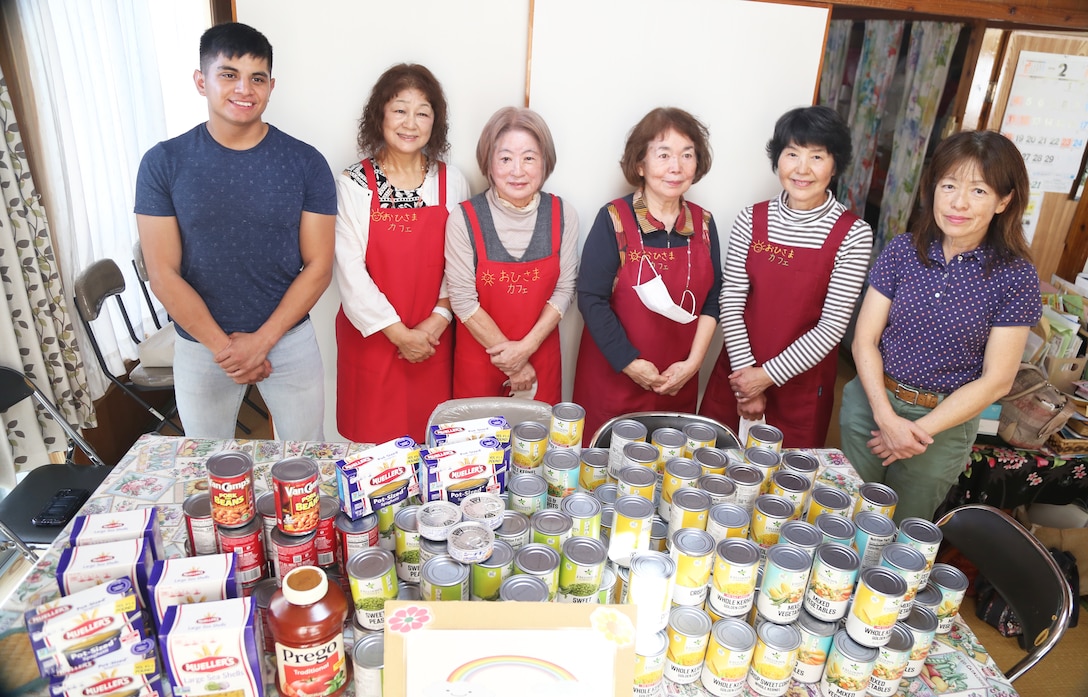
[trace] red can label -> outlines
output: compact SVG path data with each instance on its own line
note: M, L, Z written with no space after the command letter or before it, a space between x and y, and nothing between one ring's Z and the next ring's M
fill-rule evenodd
M263 576L266 559L264 549L262 527L255 522L243 530L231 531L231 534L224 534L220 531L219 540L222 553L234 553L236 560L236 581L241 584L247 584L258 580Z
M209 484L211 500L212 518L217 525L233 528L241 527L253 520L256 512L252 473L248 471L240 475L229 477L220 477L209 473Z
M337 539L335 522L335 518L325 518L320 520L315 537L315 544L317 559L317 565L322 567L330 565L336 562Z
M277 477L279 463L271 470L277 517L277 527L283 532L290 535L304 535L316 530L320 521L320 507L319 470L315 464L304 477L297 477L298 468L293 468L291 479Z

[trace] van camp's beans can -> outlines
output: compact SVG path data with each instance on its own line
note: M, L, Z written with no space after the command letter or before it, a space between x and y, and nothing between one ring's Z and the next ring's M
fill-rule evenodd
M914 640L907 666L904 670L903 677L908 678L915 677L921 673L935 636L938 625L938 620L935 614L929 609L915 605L907 619L902 622L912 634Z
M352 655L354 671L353 680L355 697L382 697L383 693L384 667L384 634L374 634L359 638L353 646Z
M730 503L715 504L709 509L706 529L717 542L727 538L736 538L747 539L750 525L750 515L745 509L738 505Z
M248 524L239 528L218 527L219 546L221 553L233 553L235 557L235 580L240 584L250 584L264 577L266 566L266 560L263 543L263 532L260 522L255 518Z
M448 556L429 559L421 568L421 577L420 590L423 601L457 601L468 600L470 596L469 582L470 576L470 566L457 561L453 558Z
M702 606L707 596L710 577L714 563L715 544L713 538L703 530L691 528L681 528L674 532L670 538L670 555L676 563L676 574L671 601L676 605L689 606Z
M894 542L897 531L895 524L890 517L879 513L868 511L861 511L854 515L853 523L856 527L856 532L854 538L854 545L861 558L862 567L879 565L882 551L886 546Z
M700 530L706 529L708 513L711 503L709 495L699 489L685 487L673 493L671 508L671 517L668 523L668 538L671 539L677 530L684 528L692 528Z
M430 559L439 556L448 556L449 553L447 541L442 541L430 540L421 536L419 538L420 560L420 566Z
M486 560L477 562L472 565L470 586L471 600L476 601L495 601L500 599L500 590L502 582L513 575L513 569L514 549L501 540L495 540L491 554Z
M458 505L449 501L435 500L421 505L417 515L417 528L421 536L433 540L446 540L453 526L462 521L462 511Z
M534 576L539 578L547 584L548 590L548 600L554 601L558 590L559 573L561 562L561 554L550 546L538 543L530 543L515 552L514 561L514 573Z
M648 434L646 426L640 422L629 419L621 419L613 424L609 449L608 468L608 475L609 481L615 481L618 477L619 472L627 465L626 459L626 446L631 443L641 442L645 443ZM657 455L655 448L655 461Z
M761 470L749 464L743 463L737 463L727 467L726 475L735 484L735 504L743 508L750 513L756 499L760 495L763 479L763 475Z
M730 461L723 451L711 446L695 448L691 453L683 456L689 458L701 468L703 475L713 474L720 475L724 475Z
M959 609L968 586L968 579L958 568L945 564L934 564L930 573L928 585L938 588L943 596L937 611L938 623L937 634L945 634L950 631L956 614Z
M810 578L804 595L804 608L816 618L825 621L838 621L846 616L860 567L860 560L857 554L852 548L836 543L822 544L817 550L814 559Z
M602 571L601 582L597 595L597 603L602 604L610 604L614 602L614 599L618 578L614 570L606 563Z
M592 495L600 501L604 506L610 506L614 504L619 495L616 483L607 483L599 486L592 491Z
M504 512L502 524L495 531L495 539L504 541L516 551L530 543L532 534L529 517L517 511L508 510Z
M499 600L506 602L547 602L549 598L549 589L546 581L536 576L524 575L513 575L503 580L500 585L499 592Z
M790 625L782 625L771 622L763 622L756 630L757 638L747 679L747 685L753 691L765 697L780 697L786 693L794 670L801 639L799 629Z
M858 582L846 621L846 628L851 638L863 646L880 647L887 643L893 626L897 620L902 599L906 591L906 581L890 569L882 567L868 567L860 572Z
M515 476L525 474L538 474L548 443L548 428L539 423L527 421L515 425L511 430L511 471Z
M761 474L760 492L766 494L772 475L779 469L781 460L779 452L763 447L748 447L743 453L745 462L756 468Z
M819 516L825 513L834 513L849 518L852 508L853 502L850 496L841 490L830 486L817 485L811 490L808 511L805 518L807 522L814 523Z
M530 515L547 507L547 483L542 476L535 474L521 474L514 477L507 482L507 496L509 509Z
M317 529L320 519L320 493L319 489L320 469L316 462L306 457L295 457L282 460L271 466L270 473L273 492L275 496L278 529L289 535L305 535Z
M864 697L868 688L871 674L879 654L878 649L861 645L851 639L845 630L839 630L833 640L824 675L821 680L821 693L827 697Z
M803 609L795 625L801 634L801 643L798 650L798 658L792 676L796 682L810 684L819 682L823 673L834 635L839 627L837 622L828 622L817 619Z
M711 449L715 447L717 440L717 431L708 424L695 422L684 425L681 429L686 439L686 442L680 456L694 459L693 456L696 451L703 448Z
M563 402L553 405L549 437L549 444L550 448L571 449L580 449L582 445L585 416L584 408L572 402Z
M860 511L870 511L892 518L898 501L898 495L893 489L881 483L875 482L864 482L858 488L858 493L853 512L855 517Z
M913 606L915 594L920 586L921 577L926 568L925 557L917 550L902 543L892 543L883 549L881 555L881 566L890 569L903 578L907 585L906 591L899 609L898 619L905 619Z
M888 643L881 647L868 684L868 694L874 697L892 697L897 692L914 644L914 636L906 625L898 621L893 627Z
M275 555L273 559L273 569L276 580L281 583L284 576L293 569L303 566L317 566L317 557L315 539L316 535L314 532L301 536L288 535L278 528L271 533L271 538Z
M371 514L355 520L343 513L339 513L334 520L338 540L339 556L341 566L346 568L346 563L357 553L366 549L378 547L378 518L376 514Z
M759 447L768 449L777 453L781 451L783 436L782 432L774 426L766 424L753 424L749 429L746 439L745 448Z
M766 494L757 498L754 508L749 533L750 538L762 548L767 549L778 542L781 527L786 521L791 519L795 509L794 505L783 497Z
M417 523L417 516L420 506L414 505L399 510L394 518L395 538L395 556L397 577L402 581L409 583L420 583L420 536Z
M657 473L649 467L638 465L631 465L620 471L616 484L619 495L630 495L639 496L653 502L657 481Z
M269 491L257 497L256 505L257 515L262 520L263 540L265 555L270 568L271 565L273 550L270 537L271 531L277 527L277 519L275 503L275 497L273 492ZM333 526L333 531L335 536L335 526Z
M576 451L568 449L548 450L545 454L542 466L543 476L547 484L547 508L558 509L562 498L575 492L577 488L580 469L580 461Z
M584 491L591 492L608 481L608 463L609 451L602 448L583 448L580 454L579 487Z
M247 453L239 451L230 451L212 454L206 462L211 502L211 515L216 525L228 528L237 528L248 524L256 516L256 501L253 478L253 460Z
M612 530L609 540L608 557L614 564L629 566L632 555L637 551L649 551L654 509L652 502L637 496L622 496L616 500L614 507Z
M560 553L563 543L572 537L573 521L569 515L557 510L544 510L536 513L529 519L532 530L532 542L547 545Z
M337 563L337 534L335 520L340 513L338 497L321 496L319 500L319 521L315 533L315 546L317 554L318 566L327 567Z
M600 535L602 505L590 494L583 492L574 492L563 499L560 505L560 512L564 513L570 517L572 521L571 536L576 537L591 537L597 539Z
M722 618L715 621L712 626L705 658L701 669L700 680L701 684L706 691L715 697L733 697L742 694L756 641L756 633L754 629L742 621L734 618Z
M671 518L671 505L673 494L682 488L694 487L694 483L702 474L701 468L691 460L679 457L674 457L666 460L662 484L661 495L658 511L659 515L668 523Z
M198 492L187 497L183 504L183 510L188 538L188 543L191 556L195 556L218 553L218 541L215 521L212 516L211 498L209 492Z
M598 539L589 537L579 536L568 539L562 546L556 600L560 602L573 603L596 603L607 556L607 547Z
M780 496L790 501L794 506L793 518L799 518L804 505L806 505L811 483L801 475L779 469L771 477L768 484L768 494Z
M817 517L813 524L821 534L824 542L833 542L853 547L856 534L856 526L848 517L834 513L823 513Z
M664 630L653 633L640 633L636 635L635 646L635 660L634 683L632 693L633 697L658 697L661 693L661 689L669 640L668 633Z
M793 450L781 452L781 462L780 469L798 474L808 480L810 484L814 484L819 468L819 463L815 456L809 453Z
M815 526L806 522L798 520L789 520L782 524L780 531L778 544L787 544L804 550L814 555L817 548L824 543L823 536Z
M927 561L926 568L920 583L923 586L928 580L929 572L935 560L943 535L940 529L933 523L921 518L907 518L901 521L896 541L907 544L921 552Z
M760 558L759 549L752 541L740 538L728 538L717 543L711 587L707 604L722 616L742 617L749 612L753 604Z
M661 552L648 551L635 553L631 558L626 603L636 605L637 626L640 632L656 632L666 627L671 606L672 588L676 573L676 563L672 558Z
M650 541L650 550L664 552L668 552L668 524L658 516L655 515L652 522Z
M795 621L800 614L806 585L812 564L812 557L808 552L794 547L783 545L775 545L766 550L766 562L764 568L762 581L756 603L759 614L774 623L785 624Z
M669 639L664 676L675 684L688 684L696 682L699 678L707 649L712 623L707 614L699 608L679 606L671 609L666 631Z
M736 485L733 481L723 474L705 474L696 480L695 488L704 491L710 496L712 505L723 503L735 503L736 499Z
M398 597L398 582L395 572L395 563L393 553L379 548L370 548L357 553L348 560L346 569L357 621L367 630L383 630L385 625L385 602Z

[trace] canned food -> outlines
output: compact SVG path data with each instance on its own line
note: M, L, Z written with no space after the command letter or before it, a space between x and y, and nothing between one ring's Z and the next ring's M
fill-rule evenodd
M655 515L652 521L650 540L650 550L664 552L668 552L668 524L659 516Z
M271 563L273 551L270 537L271 531L277 527L277 519L274 492L268 491L257 497L256 505L257 513L262 522L264 548L267 561ZM335 537L335 525L333 531Z
M691 528L680 528L674 532L670 538L670 555L676 563L676 575L673 587L672 602L677 605L688 606L702 606L707 596L710 577L713 568L715 546L713 538L703 530Z
M920 606L925 607L936 614L939 607L943 599L943 594L940 589L931 584L927 583L927 585L920 588L916 594L915 599L915 607Z
M780 697L786 693L794 669L801 640L800 633L796 627L788 625L781 625L770 622L763 622L756 630L757 638L747 679L747 685L756 693L765 697Z
M759 548L750 540L738 538L728 538L717 543L713 577L707 605L723 616L742 617L749 612L753 604L759 565Z
M337 532L335 521L340 512L338 497L321 496L319 503L320 516L318 525L315 531L315 546L317 554L318 566L326 567L337 563Z
M353 646L352 655L354 670L353 684L355 697L382 697L383 692L384 652L384 634L373 634L358 639Z
M853 546L856 535L856 526L848 517L835 513L822 513L816 519L813 524L821 534L824 542L833 542L849 546Z
M212 516L211 498L209 492L198 492L187 497L183 504L186 528L191 556L197 556L218 553L218 544L216 524Z
M819 620L803 610L795 624L800 633L801 639L797 660L792 677L798 683L810 684L819 682L823 674L833 638L838 628L838 623Z
M275 653L274 639L268 623L268 609L272 596L279 587L274 578L266 578L257 582L253 588L251 596L256 612L255 624L259 623L262 631L262 648L265 653Z
M747 538L750 526L750 515L741 506L727 503L713 505L708 512L706 531L718 542L727 538Z
M561 561L560 553L548 545L537 543L529 543L520 549L516 550L514 558L514 573L534 576L539 578L546 583L548 591L548 600L553 602L558 591L559 572Z
M636 605L637 626L640 632L657 632L667 627L672 595L672 588L676 573L676 562L664 553L652 551L636 552L631 558L629 569L629 578L625 603Z
M502 525L495 530L496 539L504 541L516 551L529 543L531 539L531 529L529 517L517 511L508 510L504 512Z
M557 510L544 510L536 513L530 519L530 525L532 529L532 542L544 544L560 552L562 548L562 544L572 537L573 521L569 515Z
M599 539L607 545L609 544L614 514L614 509L612 506L602 507L601 518L601 523Z
M579 405L569 402L563 402L553 405L549 439L549 445L553 448L565 449L569 448L580 449L582 445L585 416L585 410Z
M639 496L653 502L657 481L657 473L649 467L638 465L630 465L619 472L616 484L618 495L628 495Z
M530 473L537 474L547 448L548 438L548 428L539 423L528 421L515 425L511 431L511 470L515 476Z
M893 627L888 643L881 647L870 677L868 685L868 694L874 697L891 697L897 693L914 644L914 639L913 635L907 626L901 622L897 622Z
M816 457L809 453L793 450L781 452L781 460L780 469L798 474L808 480L810 484L814 484L819 468L819 463Z
M882 551L886 546L894 542L897 529L890 517L879 513L868 511L861 511L854 515L853 523L856 527L854 539L854 545L861 558L862 567L879 565Z
M447 540L451 528L462 520L462 511L458 505L447 501L436 500L423 504L417 513L417 526L419 534L423 537L434 540Z
M544 457L542 468L543 476L547 484L547 507L551 509L558 509L562 498L577 490L580 467L579 457L573 449L548 450Z
M442 541L430 540L424 537L420 536L419 541L420 558L419 562L420 566L429 559L439 556L449 556L447 541Z
M683 488L694 487L695 481L703 474L700 466L690 460L679 457L674 457L666 460L662 485L660 502L658 508L659 515L668 523L671 518L671 504L674 493Z
M600 540L592 537L577 536L566 540L562 546L556 600L560 602L579 603L593 603L597 601L607 554L607 548Z
M608 558L614 563L623 566L629 566L631 556L638 551L649 551L654 509L652 502L638 496L623 496L615 500L612 529L609 540Z
M892 518L898 501L898 495L893 489L884 484L876 482L864 482L858 488L858 496L853 511L855 517L860 511L870 511Z
M470 567L457 561L449 556L440 556L429 560L421 566L421 577L420 590L423 601L453 601L468 600L470 596L469 582L470 574Z
M450 555L455 561L468 565L484 561L491 555L495 539L493 531L487 526L481 523L473 521L464 521L456 525L451 529L447 541L447 548Z
M296 457L278 461L271 467L270 472L276 507L278 529L289 535L305 535L317 529L320 519L320 493L319 489L320 469L314 460L303 457ZM392 522L390 517L390 543Z
M811 483L801 475L779 469L770 478L767 493L785 498L793 504L795 509L794 518L798 518L806 503Z
M248 524L256 516L256 502L253 478L253 460L247 453L237 451L215 453L208 458L206 465L209 483L209 492L211 499L211 515L216 525L229 528L237 528Z
M700 449L712 449L716 446L717 440L717 431L709 425L704 423L694 422L683 426L682 431L686 439L685 446L680 456L694 459L693 454Z
M218 527L220 549L222 553L233 553L235 557L235 581L240 584L249 584L257 581L265 576L266 560L263 543L263 530L259 522L255 518L248 524L239 528Z
M598 500L588 493L580 492L575 492L561 500L560 511L570 517L572 521L571 535L575 537L590 537L596 539L600 536L602 506Z
M498 528L502 523L505 510L505 503L499 495L483 492L470 494L459 502L463 521L477 522L492 530Z
M734 503L750 513L762 487L763 477L761 470L743 462L727 466L726 475L735 485L735 499Z
M812 556L807 552L798 548L782 545L775 545L766 550L766 563L764 568L762 581L756 603L757 610L762 616L774 623L785 624L795 621L800 614L806 585L812 565Z
M547 582L539 577L527 575L514 575L502 580L499 589L499 601L531 602L547 602L549 598L549 588Z
M909 545L922 553L926 560L926 567L919 584L923 585L928 581L929 572L935 560L943 535L939 527L927 520L920 518L907 518L901 521L896 541Z
M864 697L867 691L871 675L879 653L876 648L861 645L851 639L845 630L839 630L834 638L821 684L821 693L827 697Z
M580 454L579 486L582 490L591 492L608 481L608 475L609 451L599 448L583 448Z
M902 676L908 678L915 677L921 673L935 636L939 621L934 613L928 609L916 605L912 610L910 615L902 623L911 633L914 639L907 665Z
M377 515L371 514L355 520L341 512L334 519L338 542L340 564L345 567L348 560L352 558L355 554L366 549L378 547L378 524Z
M600 588L598 589L597 600L597 604L610 604L614 602L615 591L618 577L611 567L606 563L602 571Z
M414 505L399 510L394 518L395 538L395 557L397 577L402 581L409 583L419 583L420 563L420 536L418 531L417 516L420 506Z
M653 444L646 442L634 442L623 446L623 463L621 469L632 466L643 466L652 469L659 478L663 473L663 463L660 459L660 450ZM618 472L616 478L618 481Z
M619 495L617 485L613 483L607 483L599 486L593 490L592 495L600 501L603 505L610 506L614 504Z
M307 535L299 536L288 535L278 528L270 534L274 550L273 565L274 575L277 581L281 583L284 576L293 569L303 566L317 566L317 557L315 539L316 535L313 531Z
M615 481L618 477L620 471L628 464L625 459L626 455L626 446L631 443L641 442L645 443L648 434L646 426L640 422L629 419L622 419L615 422L612 427L608 461L608 476L610 481ZM654 458L656 462L657 453L655 449Z
M671 507L671 516L668 526L668 536L671 540L676 531L685 528L705 530L707 523L708 512L711 504L710 497L705 492L694 488L686 487L676 491L673 495Z
M666 631L669 641L666 657L664 676L675 684L688 684L696 682L699 678L707 649L712 623L707 614L697 607L674 607L670 612Z
M881 566L890 569L903 578L907 585L906 591L899 609L899 620L905 619L913 606L915 594L921 585L921 577L925 569L925 559L919 551L902 543L892 543L883 549L881 555Z
M660 453L660 463L666 463L673 458L688 458L683 454L687 444L687 438L681 430L670 427L663 427L655 429L650 439L652 444L657 447Z
M903 596L906 592L906 581L891 570L883 567L868 567L860 572L853 602L847 615L846 629L852 639L863 646L878 647L887 643L893 626L897 620Z
M634 684L632 693L633 697L656 697L661 693L661 689L669 640L667 632L663 630L655 633L640 633L635 639L635 659Z
M779 538L782 524L791 519L795 509L794 505L783 497L766 494L757 498L752 516L751 526L749 532L750 538L765 550L777 543Z
M704 689L715 697L734 697L742 693L746 676L749 669L756 640L756 631L746 623L734 618L722 618L715 621L711 629L705 658L701 670L700 681Z
M823 536L816 526L800 520L787 520L780 529L778 544L785 544L803 549L811 554L815 553L816 549L824 542Z
M746 448L759 447L769 449L775 452L780 452L782 444L783 436L782 432L776 427L768 424L753 424L749 429L746 439Z
M726 469L730 462L728 456L721 450L714 447L710 446L697 448L684 455L700 466L703 475L714 474L724 476Z
M705 474L696 480L695 488L706 492L710 497L712 506L722 503L734 503L736 499L736 485L733 481L723 474Z
M805 520L813 524L819 516L825 513L833 513L848 518L852 509L852 500L850 496L838 488L818 484L810 491L809 505Z
M778 452L762 447L749 447L744 452L744 458L745 462L757 468L761 474L761 492L766 493L771 477L780 467L781 459Z
M838 621L846 616L860 567L860 560L857 554L852 548L836 543L825 543L818 548L814 557L810 579L805 592L804 608L816 618L825 621Z
M371 548L357 553L347 561L346 570L357 621L367 630L383 630L385 625L385 602L398 597L398 582L396 577L394 555L388 551L378 548Z
M937 634L945 634L950 632L955 616L958 612L968 585L968 579L961 570L946 564L934 564L930 573L928 584L940 590L942 599L936 613L938 620Z

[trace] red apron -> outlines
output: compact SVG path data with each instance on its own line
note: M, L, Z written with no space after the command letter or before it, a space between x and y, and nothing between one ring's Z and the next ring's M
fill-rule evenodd
M638 282L638 271L642 257L647 258L660 275L675 303L683 297L690 263L690 289L696 301L694 312L697 316L710 289L716 272L711 261L709 235L702 208L688 202L686 214L693 217L694 233L686 248L667 249L645 248L630 204L621 198L612 202L619 216L623 230L616 233L620 251L625 260L618 272L610 304L629 340L639 351L639 357L653 363L660 372L689 356L699 320L681 324L649 310L642 303L633 288ZM675 396L661 395L643 388L622 372L615 372L585 327L582 334L576 370L574 401L586 409L585 434L592 434L609 419L622 414L641 411L672 411L694 414L698 393L698 376L693 377Z
M832 227L822 247L815 249L794 247L764 252L755 250L768 248L768 201L754 205L752 241L745 264L751 285L743 317L757 366L772 359L817 324L821 316L836 255L857 216L845 211ZM792 378L782 387L771 386L766 391L765 421L783 431L785 447L824 447L833 404L837 367L837 351L832 351L813 368ZM709 381L699 412L735 429L739 423L736 400L728 378L731 371L728 352L723 348Z
M489 259L479 220L471 201L462 202L474 240L478 259L476 271L476 288L480 305L509 340L520 340L532 329L553 293L560 274L560 251L562 224L560 198L542 192L551 199L551 254L545 258L521 262L502 262ZM493 364L484 347L458 322L454 353L453 398L510 395L510 388L502 384L509 378ZM561 401L562 370L559 331L553 330L529 360L537 375L536 400L554 404Z
M397 356L397 348L380 331L364 338L340 309L336 319L337 351L337 427L340 434L352 441L379 443L407 434L423 443L427 421L435 406L451 397L452 333L448 328L442 335L435 354L421 363L411 363ZM367 272L392 305L405 325L411 329L431 315L438 299L444 271L445 222L448 216L446 205L446 171L443 163L438 163L439 205L407 209L381 209L374 170L369 160L363 160L362 165L372 194L370 232L365 256Z

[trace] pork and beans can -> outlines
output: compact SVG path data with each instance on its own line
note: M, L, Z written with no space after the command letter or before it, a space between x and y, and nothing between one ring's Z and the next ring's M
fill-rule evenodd
M319 523L315 531L315 544L317 555L318 566L326 567L337 563L338 542L335 521L340 512L339 501L337 497L331 496L322 496L319 503L320 511Z
M578 483L581 490L591 492L608 481L608 465L609 451L602 448L583 448L580 454L580 467Z
M268 491L257 497L256 503L257 515L262 520L263 535L263 539L267 560L271 563L273 550L270 537L271 531L277 527L277 519L274 492Z
M875 566L866 568L860 572L858 582L846 621L846 629L852 639L863 646L876 647L884 646L890 638L891 630L898 618L899 610L907 585L904 579L889 569Z
M549 444L552 448L579 449L582 445L585 420L585 409L579 405L571 402L561 402L553 406L549 435Z
M377 548L372 548L357 553L347 561L346 569L357 621L367 630L383 630L385 625L385 605L388 600L396 599L398 595L398 581L395 571L394 555L390 551Z
M357 553L366 549L379 547L378 528L378 518L376 514L371 514L354 520L341 511L334 519L334 525L336 530L339 561L342 568Z
M747 679L747 686L756 693L765 697L780 697L786 693L797 661L797 654L801 641L800 631L792 625L782 625L771 622L763 622L756 630L757 638Z
M611 431L608 461L608 477L610 481L615 481L618 477L619 473L627 464L625 457L625 449L628 444L638 442L645 443L648 434L646 426L640 422L629 419L621 419L614 423Z
M680 528L670 538L670 555L676 563L676 574L673 588L672 601L675 605L688 606L702 606L706 599L710 577L714 563L715 546L713 538L704 530L689 528Z
M320 468L313 460L303 457L295 457L278 461L272 466L270 472L277 513L277 527L284 533L290 535L304 535L313 532L318 526L320 519Z
M212 517L216 525L228 528L237 528L248 524L256 516L256 501L253 477L253 460L247 453L236 451L215 453L208 458L206 465L208 475Z
M218 553L218 542L216 524L212 516L211 499L209 492L198 492L187 497L183 504L183 510L188 538L190 556L197 556Z
M821 693L826 697L864 697L868 690L871 675L879 654L876 648L864 646L854 641L845 630L839 630L834 637L821 683Z
M696 682L699 678L706 653L712 625L710 618L703 610L693 607L678 606L671 609L666 630L669 642L666 658L664 676L675 684L688 684Z
M277 528L270 535L274 552L272 560L274 575L278 582L282 582L283 577L293 569L303 566L317 566L316 533L312 532L306 535L298 536L287 535Z
M527 421L515 425L511 431L511 469L514 475L533 473L538 473L548 444L548 428L537 422Z
M705 657L700 674L701 685L707 692L715 697L734 697L743 693L745 681L750 665L757 638L755 629L737 618L725 617L715 621L711 629Z
M562 546L556 600L560 602L577 603L596 603L607 556L607 548L599 539L581 536L569 538Z
M727 538L717 543L712 583L708 600L709 606L722 616L743 617L751 610L753 602L757 580L760 557L759 548L750 540L739 538Z
M251 584L264 577L267 563L264 550L263 531L260 522L253 518L248 525L238 528L219 527L218 531L220 552L225 553L233 553L235 557L235 580L240 584Z

